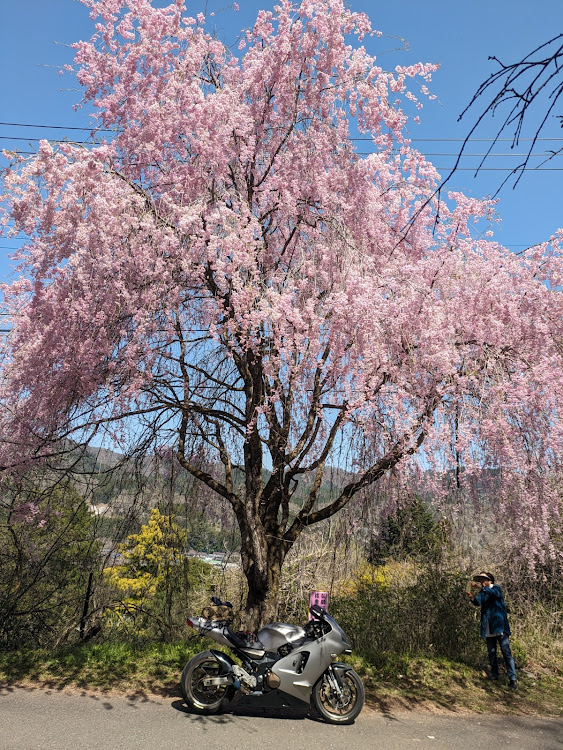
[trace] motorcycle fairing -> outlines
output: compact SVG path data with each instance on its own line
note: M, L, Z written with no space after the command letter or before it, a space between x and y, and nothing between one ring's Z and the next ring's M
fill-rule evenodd
M280 678L280 690L306 703L310 702L312 689L319 678L332 663L334 655L341 652L341 640L336 633L331 632L319 639L306 642L286 656L276 661L271 668L273 673ZM302 670L302 653L309 653Z
M309 702L286 692L278 688L264 692L255 692L247 694L242 694L239 701L239 705L247 705L276 708L284 707L301 708L309 708ZM231 684L240 690L240 684L234 676L232 672L232 668L235 663L228 654L211 649L210 652L218 662L220 668L217 678L228 677L232 678ZM257 671L262 678L266 672L271 669L275 662L273 659L264 659L264 665Z
M275 622L264 626L257 634L257 638L267 652L275 652L281 647L288 644L294 645L304 640L306 634L304 629L298 626L288 624L279 622Z

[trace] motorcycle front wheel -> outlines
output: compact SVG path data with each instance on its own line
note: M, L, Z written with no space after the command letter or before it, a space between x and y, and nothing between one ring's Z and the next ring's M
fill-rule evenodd
M220 665L209 650L196 655L186 664L181 677L181 689L183 698L188 707L194 712L200 714L215 714L224 711L228 706L234 694L235 690L232 685L205 685L204 681L209 678L219 677Z
M365 698L365 691L361 678L353 669L349 668L339 676L339 685L335 684L336 677L332 674L325 673L313 688L312 701L315 708L321 717L327 722L337 724L349 724L353 722L362 710Z

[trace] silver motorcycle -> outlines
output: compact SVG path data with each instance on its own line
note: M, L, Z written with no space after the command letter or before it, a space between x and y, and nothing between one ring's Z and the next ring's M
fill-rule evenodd
M193 712L201 714L213 714L225 711L237 692L241 694L237 705L304 708L312 705L325 721L337 724L351 724L359 714L363 706L365 697L364 686L359 676L349 665L335 661L339 654L351 654L351 644L342 629L326 610L317 605L310 607L312 619L303 627L277 622L266 625L255 634L236 632L231 629L230 604L213 597L214 608L205 608L201 617L190 617L187 622L200 633L229 648L242 665L237 664L228 654L213 649L199 653L188 662L182 673L181 686L184 701Z

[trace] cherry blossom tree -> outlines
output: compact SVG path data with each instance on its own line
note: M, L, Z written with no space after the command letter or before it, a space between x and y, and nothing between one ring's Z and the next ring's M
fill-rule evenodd
M500 478L494 499L496 515L512 525L526 554L545 556L559 505L556 482L563 438L558 414L563 395L559 237L517 257L481 232L494 211L492 205L452 192L437 224L432 196L441 178L407 138L407 112L424 96L432 66L421 65L385 72L365 47L375 39L367 16L349 11L342 0L282 0L272 12L262 11L235 53L205 31L205 17L190 18L180 0L166 8L154 8L148 0L84 0L97 24L93 39L76 45L76 76L109 136L93 147L42 142L37 156L16 160L4 176L5 228L29 237L19 255L21 277L3 291L14 321L3 365L2 467L10 473L64 449L70 439L87 443L110 431L114 442L130 437L140 450L171 448L179 465L231 505L241 531L243 570L248 582L247 615L253 624L274 616L283 559L303 530L332 516L391 471L418 472L439 498L446 495L440 477L455 473L459 484L488 470ZM330 465L348 470L346 482L328 501L319 497L324 475ZM358 155L353 137L371 138L371 155ZM307 488L299 504L295 502L297 485Z

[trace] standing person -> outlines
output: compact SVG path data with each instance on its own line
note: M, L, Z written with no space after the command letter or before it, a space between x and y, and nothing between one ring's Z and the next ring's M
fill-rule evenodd
M494 576L487 572L483 572L473 577L472 587L481 589L475 596L472 592L467 592L473 605L481 607L481 637L486 639L489 661L491 669L491 679L498 680L499 676L499 667L497 655L497 644L499 645L502 653L510 686L513 690L517 690L517 678L514 660L510 648L509 637L511 633L507 615L507 611L501 588L494 584Z

